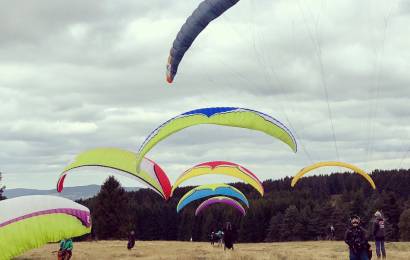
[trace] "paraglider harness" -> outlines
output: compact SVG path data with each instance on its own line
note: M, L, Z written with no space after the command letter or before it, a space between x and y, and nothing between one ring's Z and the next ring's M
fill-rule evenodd
M353 240L352 238L351 248L354 253L357 253L362 250L366 250L368 252L369 258L371 258L372 250L371 252L371 247L367 240L364 240L362 236L364 235L363 232L362 228L358 227L360 228L353 228L352 232ZM370 256L369 254L370 252Z

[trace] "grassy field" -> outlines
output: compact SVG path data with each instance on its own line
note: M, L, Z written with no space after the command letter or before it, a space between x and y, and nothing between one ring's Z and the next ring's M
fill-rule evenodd
M97 242L79 242L74 244L73 260L80 259L168 259L178 259L182 260L195 259L216 259L220 260L225 259L255 260L264 259L327 259L348 259L347 246L342 242L326 241L304 242L278 243L269 243L237 244L234 251L228 251L224 252L223 248L212 246L208 243L190 242L146 241L137 241L136 245L133 250L129 251L126 248L126 241L99 241ZM387 247L388 259L410 259L410 243L399 242L397 243L387 243ZM22 260L25 259L56 259L56 253L51 253L58 248L58 244L50 244L42 248L33 250L22 256L16 259ZM375 256L374 248L373 255Z

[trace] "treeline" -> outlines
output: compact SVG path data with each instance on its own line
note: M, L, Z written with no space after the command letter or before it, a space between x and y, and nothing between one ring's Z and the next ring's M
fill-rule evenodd
M386 219L387 241L410 240L410 170L398 170L382 171L376 170L371 175L377 186L377 191L372 190L369 184L358 175L349 173L339 173L322 176L304 177L294 189L290 187L291 178L264 181L265 194L262 198L251 186L241 183L232 184L246 194L251 206L244 217L229 207L221 205L214 205L195 218L194 211L200 202L193 203L176 214L176 205L181 197L192 187L178 188L168 202L150 190L144 189L127 193L113 177L107 179L96 197L80 202L89 207L92 213L93 226L92 237L96 239L125 239L129 230L135 230L137 238L141 240L183 240L206 241L210 232L221 229L225 222L230 221L235 228L238 242L264 242L327 239L330 225L334 225L336 238L342 240L351 215L356 214L360 216L364 226L370 234L374 212L378 209L382 211Z

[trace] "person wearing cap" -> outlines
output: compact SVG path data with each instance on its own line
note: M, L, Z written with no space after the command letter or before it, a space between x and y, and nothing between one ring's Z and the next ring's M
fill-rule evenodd
M368 242L367 235L365 229L361 227L360 222L360 217L356 215L353 215L350 220L351 220L351 226L347 230L345 234L345 242L349 247L349 254L350 260L369 260L369 255L371 259L371 251L370 246Z
M385 240L385 221L380 211L376 211L374 215L375 216L375 220L373 226L373 235L375 240L376 250L376 254L378 258L382 258L380 257L386 258L386 253L384 244Z

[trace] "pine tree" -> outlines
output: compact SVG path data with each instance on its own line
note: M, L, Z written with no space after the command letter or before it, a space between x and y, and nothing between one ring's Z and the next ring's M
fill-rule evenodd
M176 206L167 204L160 207L160 227L162 231L162 234L161 239L164 240L177 240L178 220L178 214L175 209L175 207Z
M299 235L294 233L297 230L299 230L299 226L296 225L299 223L299 212L295 205L290 205L286 210L284 216L282 225L280 227L280 232L281 240L288 241L293 241L298 239Z
M332 224L333 219L332 221L333 208L329 202L327 202L320 206L319 215L319 219L321 220L319 226L319 231L322 238L325 238L329 236L330 234L330 227Z
M249 209L247 213L242 219L240 226L239 235L239 240L242 242L249 242L256 241L257 239L257 233L254 225L257 225L258 223L254 213L253 209Z
M183 209L185 210L181 213L180 214L180 219L178 229L178 240L187 241L189 241L192 236L193 226L193 221L194 215L193 217L193 212L188 209Z
M300 210L300 224L301 224L303 228L299 231L299 235L301 240L311 240L316 238L317 230L316 232L316 227L313 220L312 209L311 211L310 206L306 206Z
M94 234L100 239L118 239L126 237L128 230L127 231L128 226L123 225L128 223L127 214L127 197L124 190L116 179L111 175L104 183L95 199L94 207L91 212L92 213L94 228Z
M364 202L365 202L362 190L360 190L353 194L352 202L349 209L350 213L350 215L359 215L362 219L363 215L364 208Z
M268 233L266 238L265 239L266 242L275 242L280 241L280 228L282 224L283 216L281 213L279 213L271 217L271 219L269 225Z
M383 198L384 204L382 209L385 217L386 217L386 222L391 225L391 232L388 232L388 239L390 239L396 241L399 239L399 228L398 226L400 218L400 211L396 198L395 194L391 192L387 193L389 194L385 194Z
M410 241L410 208L405 210L404 210L400 217L399 227L400 229L400 237L401 241Z
M335 236L336 240L343 240L345 232L348 226L348 223L349 217L346 211L342 206L343 205L338 205L334 210L332 215L331 218L332 223L335 229Z

